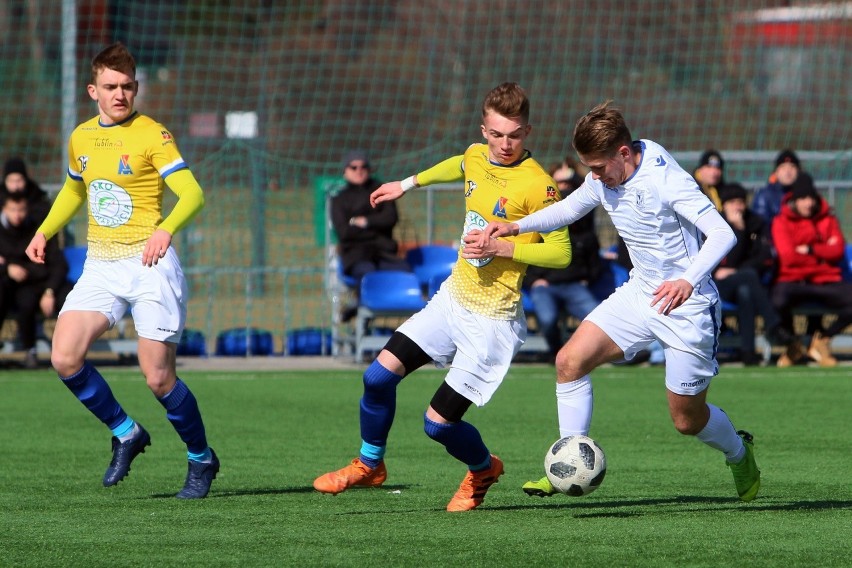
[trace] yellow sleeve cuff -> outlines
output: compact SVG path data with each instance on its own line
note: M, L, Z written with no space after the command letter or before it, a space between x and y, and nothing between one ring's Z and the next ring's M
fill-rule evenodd
M178 196L178 200L174 208L168 216L158 227L173 235L186 226L203 207L205 202L203 191L196 179L189 169L182 169L168 176L166 181L170 189Z

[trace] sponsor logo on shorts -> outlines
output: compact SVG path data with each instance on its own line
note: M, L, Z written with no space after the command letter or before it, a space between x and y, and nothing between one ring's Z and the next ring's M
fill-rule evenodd
M707 380L706 378L702 378L695 381L686 382L682 382L681 381L680 386L686 388L690 388L699 386L705 383Z
M464 383L463 386L468 390L473 393L477 395L478 395L482 394L478 391L478 389L471 385L467 383Z
M170 333L176 333L176 330L169 329L158 327L157 330L160 331Z

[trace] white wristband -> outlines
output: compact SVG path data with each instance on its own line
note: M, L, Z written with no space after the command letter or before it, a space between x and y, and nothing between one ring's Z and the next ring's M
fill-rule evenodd
M412 189L419 187L415 180L415 176L411 176L406 178L400 182L401 188L404 193Z

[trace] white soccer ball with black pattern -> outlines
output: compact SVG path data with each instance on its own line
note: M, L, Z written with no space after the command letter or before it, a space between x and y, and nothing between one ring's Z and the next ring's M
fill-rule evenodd
M544 462L547 477L553 487L560 492L570 496L582 496L590 493L599 487L605 477L606 469L606 458L604 452L596 441L586 436L576 435L562 438L556 441L547 452Z

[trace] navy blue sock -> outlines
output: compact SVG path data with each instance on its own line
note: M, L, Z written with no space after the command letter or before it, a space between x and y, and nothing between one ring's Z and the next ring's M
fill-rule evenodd
M112 430L116 428L129 418L115 398L109 386L102 376L90 363L86 362L78 372L68 377L60 377L65 386L100 420Z
M472 424L462 421L444 424L432 421L424 415L424 430L430 438L444 445L450 455L467 465L472 472L490 468L490 453L484 443L478 430Z
M403 377L392 372L385 368L377 361L373 361L363 374L364 392L360 402L360 424L362 440L371 446L382 448L386 446L387 438L395 416L396 398L396 388ZM366 455L361 454L360 460L370 467L375 467L382 460L375 455ZM383 457L383 451L379 452Z
M158 399L167 412L167 417L181 438L187 446L188 451L193 454L203 454L208 448L205 429L196 399L185 383L178 378L172 390L164 396Z

